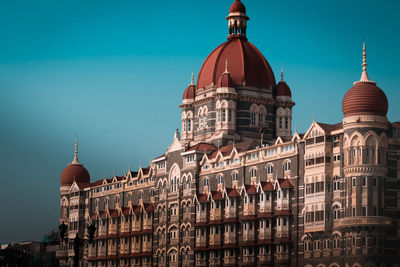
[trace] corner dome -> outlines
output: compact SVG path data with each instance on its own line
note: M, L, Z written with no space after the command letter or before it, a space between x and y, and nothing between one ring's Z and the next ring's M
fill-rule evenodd
M386 96L384 92L373 82L356 82L353 87L348 90L343 99L342 106L342 110L345 117L357 115L373 115L386 116L388 109L388 101Z
M78 184L86 184L90 183L90 175L89 173L78 160L78 140L76 140L75 147L75 153L73 161L62 171L61 176L61 185L64 186L69 186L73 184L74 181Z
M207 87L213 85L217 85L224 72L225 62L228 61L230 67L229 71L235 85L240 85L259 88L266 90L273 88L276 84L273 72L268 62L257 48L244 37L237 37L235 38L230 38L224 43L219 46L207 57L202 66L199 73L197 84L198 89Z
M218 86L218 87L223 88L221 87L235 88L235 83L233 79L231 78L230 73L226 72L224 73L223 73L219 81Z
M364 41L363 48L363 70L360 81L355 82L352 88L347 91L343 99L342 104L342 110L345 117L359 115L373 115L386 116L388 109L388 101L386 96L384 92L377 86L375 82L369 80L367 70L366 47Z
M229 12L232 13L238 12L241 13L246 13L246 9L244 5L240 0L236 0L231 6Z
M285 81L284 82L283 75L283 69L281 72L281 81L277 84L276 91L276 97L283 96L291 97L291 90Z
M61 185L63 186L67 186L72 185L74 181L78 184L90 183L90 175L88 171L84 168L82 164L75 164L71 163L65 168L61 174Z
M194 99L195 95L195 85L192 84L188 86L185 90L183 96L183 100L188 99Z

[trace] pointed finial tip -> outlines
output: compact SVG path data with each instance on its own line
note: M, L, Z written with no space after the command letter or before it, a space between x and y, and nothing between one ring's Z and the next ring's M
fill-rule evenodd
M191 78L191 85L194 85L194 74L192 71Z
M281 81L284 82L284 75L283 68L281 68Z
M225 73L229 73L228 68L228 61L226 58L225 65Z

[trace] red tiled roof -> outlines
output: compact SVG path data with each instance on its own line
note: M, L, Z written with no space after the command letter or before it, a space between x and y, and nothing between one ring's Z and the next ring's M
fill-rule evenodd
M138 205L133 205L133 211L136 215L137 214L142 212L142 206Z
M273 191L274 189L274 187L272 183L270 182L261 182L261 186L263 191Z
M257 244L266 244L264 245L268 244L272 244L273 243L271 239L261 239L263 240L259 240L258 239Z
M129 215L130 213L130 207L122 207L121 209L123 214L125 215Z
M143 175L147 175L148 174L150 170L150 166L149 166L145 168L142 168Z
M220 225L224 223L222 220L212 220L207 224L210 225Z
M293 216L293 214L291 210L275 210L274 215L277 216Z
M271 212L262 212L264 213L259 213L257 217L260 218L273 218L273 213Z
M256 220L257 219L256 215L245 215L241 217L241 220Z
M110 217L118 217L119 215L119 213L117 209L109 209Z
M204 251L208 250L208 247L206 246L200 246L202 247L197 247L196 246L195 251Z
M241 246L248 247L257 246L257 243L254 241L243 241L242 243L241 241Z
M205 227L209 224L206 222L198 222L193 225L196 227Z
M286 237L282 237L280 238L276 238L274 243L291 243L292 241L290 238Z
M253 185L245 185L245 189L248 195L249 194L257 194L257 188Z
M224 221L224 223L237 223L240 221L236 218L225 218Z
M197 197L199 202L202 203L206 202L208 201L207 194L198 194Z
M100 218L105 219L107 218L107 212L105 211L101 211L99 212Z
M208 152L215 151L217 149L215 145L214 144L204 143L199 143L187 149L186 151L202 151L207 153Z
M154 211L154 206L152 204L144 203L143 206L144 204L145 211Z
M281 188L293 188L293 184L291 183L289 179L278 179L279 184Z
M211 191L212 199L215 200L223 200L222 193L221 191Z
M226 190L229 198L230 197L240 197L240 195L236 188L226 188Z
M159 159L165 157L167 155L165 154L162 155L157 157L154 159Z
M333 131L337 130L342 128L342 123L332 124L328 124L317 122L317 123L325 132L329 134L330 133Z

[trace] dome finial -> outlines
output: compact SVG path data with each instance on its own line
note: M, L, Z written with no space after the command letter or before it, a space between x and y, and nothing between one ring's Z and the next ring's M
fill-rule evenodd
M367 57L366 50L366 45L364 40L363 45L363 61L362 65L363 67L363 71L361 77L360 82L370 82L367 71L367 60L366 55Z
M228 61L226 58L225 65L225 72L223 73L229 73L228 68Z
M194 74L192 71L191 78L191 84L189 85L194 85Z
M281 70L281 82L284 82L284 76L283 67Z
M72 162L72 164L81 164L78 159L78 138L76 135L75 149L74 154L74 158Z

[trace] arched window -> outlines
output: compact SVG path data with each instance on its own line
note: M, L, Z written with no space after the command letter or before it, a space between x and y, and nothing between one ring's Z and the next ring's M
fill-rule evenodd
M284 171L290 171L291 167L291 165L290 161L286 161L284 164Z
M273 165L271 164L267 166L267 174L273 174Z
M238 181L238 173L236 172L232 174L232 181Z
M340 177L338 176L334 176L333 181L333 190L335 191L339 191L340 189Z
M340 238L338 234L334 234L333 237L333 249L336 249L340 248L340 243L339 245Z
M305 236L303 243L304 241L304 252L312 251L313 247L312 249L312 244L311 239L307 236L306 238Z
M334 205L333 208L333 219L336 220L340 219L340 209L338 205Z
M251 178L255 178L257 174L257 172L256 168L252 168L254 169L251 169L251 176L250 174Z
M184 177L182 181L182 186L183 190L186 190L186 177Z
M223 178L222 175L218 175L217 179L217 183L220 184L224 183L223 182Z

